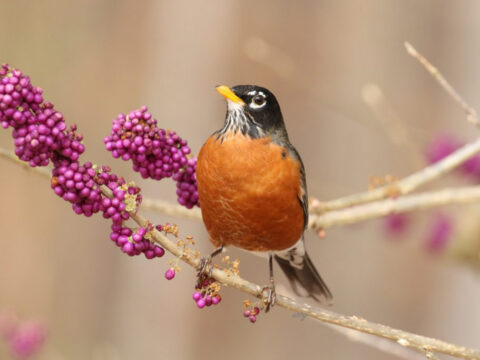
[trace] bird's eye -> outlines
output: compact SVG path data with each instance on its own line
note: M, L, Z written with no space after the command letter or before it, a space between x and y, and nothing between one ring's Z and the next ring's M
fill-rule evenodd
M264 106L266 104L266 100L264 95L260 94L253 96L250 106L250 107L254 109L257 109Z

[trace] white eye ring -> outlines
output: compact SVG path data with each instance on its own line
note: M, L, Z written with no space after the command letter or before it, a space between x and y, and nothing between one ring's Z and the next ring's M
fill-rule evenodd
M266 98L264 94L260 93L253 97L249 105L250 108L254 109L258 109L264 107L266 104Z

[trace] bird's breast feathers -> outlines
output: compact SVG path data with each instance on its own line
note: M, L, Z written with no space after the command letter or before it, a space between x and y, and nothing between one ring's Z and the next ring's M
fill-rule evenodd
M249 250L261 251L285 249L295 244L302 235L304 223L302 208L300 202L301 196L300 162L291 156L286 148L275 143L268 138L253 139L238 132L218 139L215 135L208 139L199 154L197 166L197 180L203 218L212 240L215 244L233 245Z

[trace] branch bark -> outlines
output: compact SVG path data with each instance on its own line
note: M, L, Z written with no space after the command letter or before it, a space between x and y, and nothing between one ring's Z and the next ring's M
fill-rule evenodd
M396 197L410 193L422 186L444 175L457 167L480 151L480 138L474 141L465 145L457 150L453 153L436 163L426 167L419 171L409 176L389 185L373 190L344 197L334 200L321 203L317 206L311 209L311 213L316 214L321 214L329 211L342 209L356 205L367 203L391 197Z
M460 358L480 360L480 350L473 349L404 331L368 321L356 316L348 316L336 313L332 311L304 304L285 296L278 294L276 305L287 310L313 318L323 322L369 334L394 341L402 346L429 353L441 353ZM223 270L213 268L212 276L219 282L224 285L233 287L245 293L262 298L262 287ZM156 230L152 230L153 241L189 265L195 268L199 265L199 260L188 255L166 236ZM150 223L138 210L136 214L132 213L131 217L139 226L146 227ZM17 163L23 165L9 152L0 150L0 155ZM48 172L40 168L27 168L38 174L45 176L49 176ZM102 192L107 196L112 196L112 191L103 185Z
M480 201L480 186L471 186L471 187L443 189L439 191L425 192L417 195L405 196L395 199L388 199L348 208L341 210L333 211L320 215L310 215L309 227L314 228L327 228L355 223L392 214L428 209L434 207L451 204L471 203Z

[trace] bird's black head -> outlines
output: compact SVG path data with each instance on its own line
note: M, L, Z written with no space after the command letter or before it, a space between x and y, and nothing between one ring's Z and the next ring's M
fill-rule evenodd
M244 134L255 138L271 136L279 136L286 137L286 132L282 114L278 103L274 95L267 89L259 86L251 85L238 85L231 88L224 86L218 86L217 90L227 101L228 107L226 119L224 128L219 132L225 133L229 131L240 131Z

